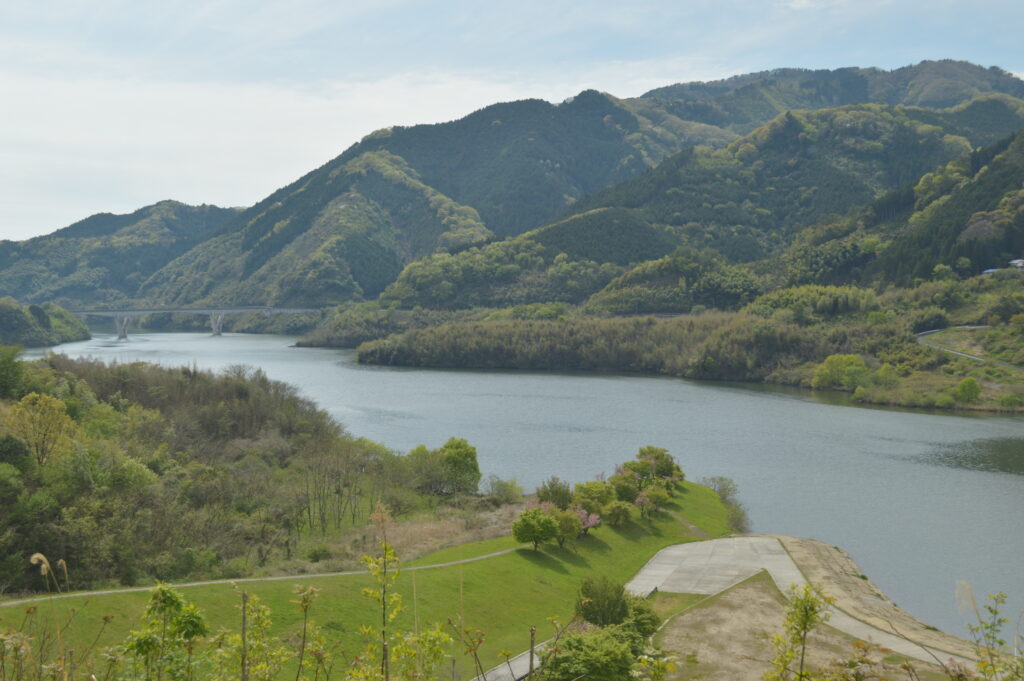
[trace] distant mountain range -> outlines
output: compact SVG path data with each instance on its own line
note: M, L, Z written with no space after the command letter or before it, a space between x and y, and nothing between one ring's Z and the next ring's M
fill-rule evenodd
M451 123L390 128L373 133L329 162L245 210L162 202L127 215L97 215L54 233L22 242L0 242L0 293L27 303L51 300L64 305L255 304L323 306L382 297L392 304L449 307L565 300L581 303L630 270L667 256L680 246L706 254L704 273L718 272L719 288L750 285L731 277L739 263L799 262L800 248L865 240L873 228L849 223L850 217L902 188L905 201L877 222L871 256L815 276L914 276L917 270L878 249L878 242L921 252L928 263L963 257L978 263L1016 245L1014 219L976 217L974 213L1000 211L1012 181L975 191L979 167L1007 163L1016 142L981 157L976 154L1024 128L1024 83L1004 70L939 60L890 71L855 68L821 71L780 69L711 82L670 85L627 100L588 90L556 106L537 99L492 105ZM918 189L924 176L943 204L979 202L971 208L928 208ZM806 230L837 224L835 238L807 237ZM899 229L891 220L920 213L910 229ZM982 253L969 244L979 240L1002 244ZM685 275L650 265L666 281ZM756 264L744 269L763 277L772 266ZM601 309L622 309L605 299ZM963 219L973 225L964 237Z

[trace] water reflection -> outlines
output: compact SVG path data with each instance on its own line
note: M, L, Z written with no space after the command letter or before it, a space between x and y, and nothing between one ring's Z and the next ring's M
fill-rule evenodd
M981 471L1010 473L1024 476L1024 442L1019 438L994 438L961 442L942 445L933 455L923 458L922 461L958 468Z

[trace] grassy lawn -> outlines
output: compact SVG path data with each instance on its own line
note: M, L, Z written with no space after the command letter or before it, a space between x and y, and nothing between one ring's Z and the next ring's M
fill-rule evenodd
M655 553L665 546L694 539L679 514L713 537L727 532L725 510L714 493L706 488L687 482L668 509L649 522L637 518L622 528L600 527L563 550L549 544L538 551L523 547L506 554L456 566L404 571L396 584L407 608L394 623L397 631L453 619L485 632L486 638L480 652L485 668L500 663L499 651L506 649L517 653L528 648L530 625L538 626L538 640L546 639L550 630L546 620L553 616L566 623L571 617L578 583L585 576L602 574L625 583ZM358 626L378 621L379 613L360 590L371 584L369 576L353 575L185 587L179 590L202 610L212 631L239 628L240 589L256 595L272 609L275 634L284 635L298 630L301 621L292 590L296 584L316 586L321 591L311 616L347 656L358 653L363 648ZM37 605L39 622L65 622L74 609L74 620L61 635L67 647L83 652L100 631L103 615L113 615L96 645L111 645L122 641L144 610L148 592L130 592L41 601ZM505 537L444 549L415 562L422 566L488 554L515 546L511 538ZM0 630L19 627L26 607L0 608ZM455 649L464 675L470 671L470 662Z

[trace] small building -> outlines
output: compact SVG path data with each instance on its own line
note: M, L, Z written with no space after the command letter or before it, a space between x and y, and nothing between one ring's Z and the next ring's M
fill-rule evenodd
M1016 259L1009 262L1009 266L1019 269L1024 269L1024 259Z

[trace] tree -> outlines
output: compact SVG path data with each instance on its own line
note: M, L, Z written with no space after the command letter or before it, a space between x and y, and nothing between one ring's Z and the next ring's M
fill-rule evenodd
M558 525L552 517L539 508L532 508L524 511L512 526L513 536L518 543L533 543L534 550L538 550L539 544L555 538L558 533Z
M871 373L861 355L851 354L834 354L829 356L815 369L812 381L812 387L816 389L841 388L852 390L866 382Z
M606 505L615 500L615 488L607 482L602 480L597 480L581 483L576 483L574 491L574 500L581 507L590 513L600 514Z
M630 521L632 504L622 501L614 501L606 507L604 517L612 527L621 527Z
M564 547L565 542L576 539L583 531L583 522L577 513L571 510L556 509L549 514L555 521L557 528L555 538L560 548Z
M481 473L478 465L476 448L463 439L452 437L440 448L431 450L421 445L412 450L406 458L417 490L423 493L439 496L446 496L454 494L471 494L476 492L481 478Z
M49 395L34 392L27 395L11 408L6 423L10 432L25 442L40 467L46 464L51 459L69 452L73 445L73 437L76 431L76 426L73 420L68 416L64 402Z
M981 393L981 387L977 380L972 377L966 377L959 383L954 391L953 396L957 401L965 403L973 403L979 400Z
M21 384L23 368L22 362L18 359L22 349L18 346L0 346L0 398L14 398Z
M629 614L628 602L624 586L620 583L616 582L605 576L594 578L587 577L582 580L575 607L577 616L593 624L600 626L606 626L623 623Z
M542 654L542 680L547 681L573 681L584 678L588 681L621 681L630 677L630 669L634 660L627 643L617 639L612 632L605 628L591 633L568 633L547 647Z
M636 459L642 461L650 461L653 465L653 475L660 478L672 478L676 476L682 476L682 471L675 459L669 454L667 449L649 445L639 449Z
M771 662L771 669L765 676L765 681L803 681L811 678L805 671L807 640L809 633L828 620L830 615L828 610L829 602L818 589L806 583L803 587L791 586L788 595L789 601L786 608L783 633L773 636L773 647L776 655ZM796 659L796 670L792 669Z
M555 476L553 476L537 488L536 492L538 501L551 503L563 510L568 508L572 501L572 492L568 483L563 481Z
M469 494L476 493L481 478L481 474L477 459L477 450L464 439L452 437L441 448L448 485L451 493L460 493Z

